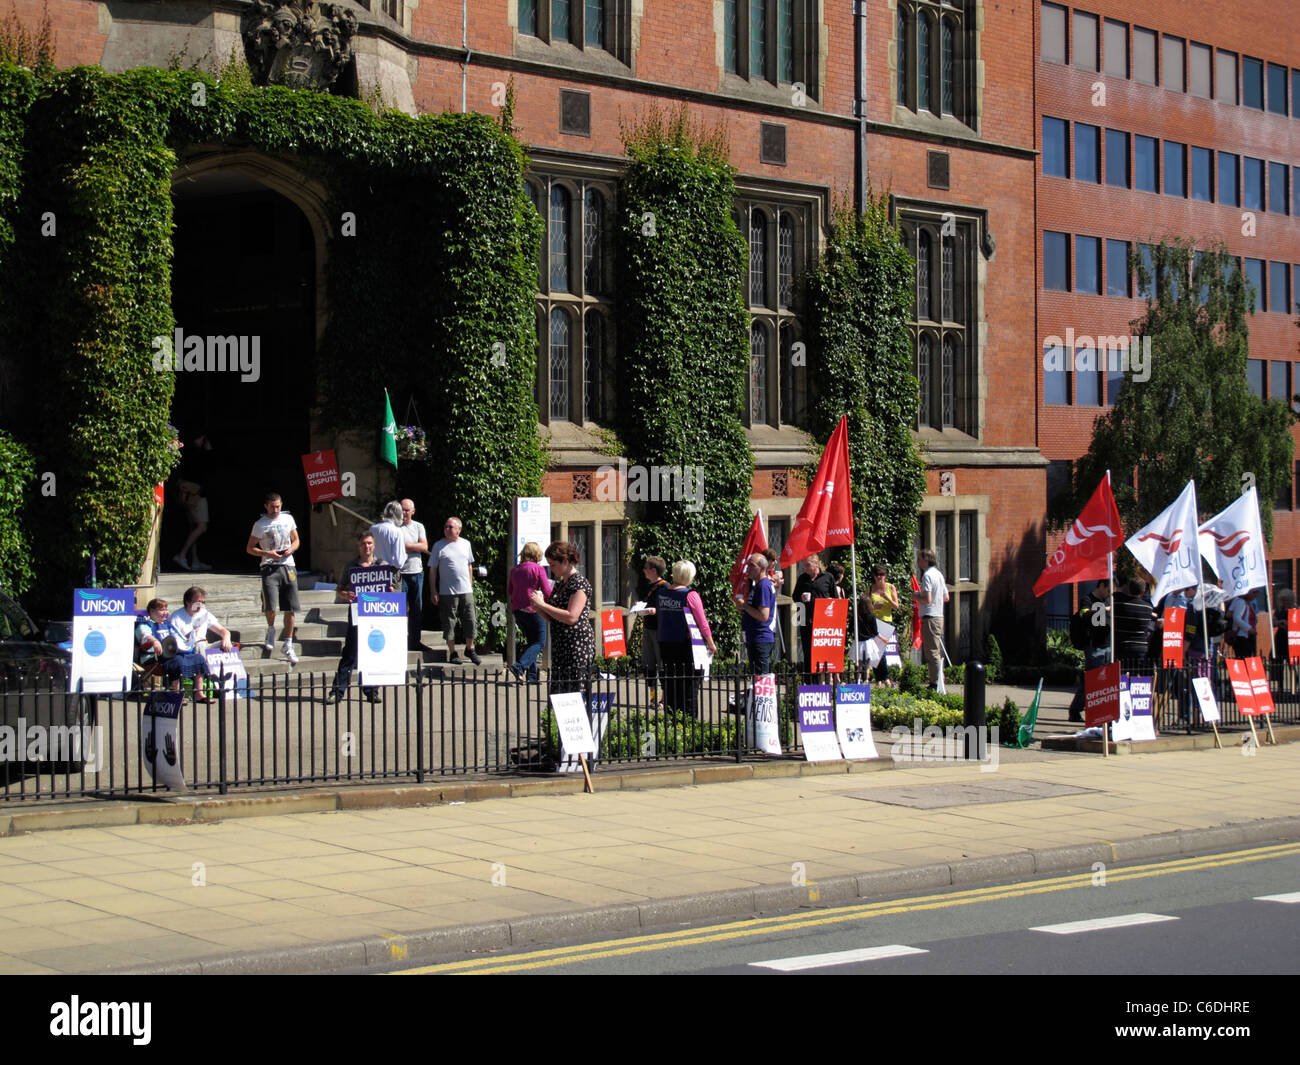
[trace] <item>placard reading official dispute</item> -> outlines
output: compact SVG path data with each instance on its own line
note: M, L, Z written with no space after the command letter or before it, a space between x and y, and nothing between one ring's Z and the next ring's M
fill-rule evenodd
M838 673L844 670L845 647L848 606L848 599L816 599L813 604L810 670L815 673L822 672Z
M626 646L623 616L619 609L615 608L599 613L604 657L611 658L626 656Z
M330 502L342 497L341 480L335 450L328 449L302 456L302 463L307 483L310 503L315 504Z
M1089 727L1100 725L1117 720L1120 712L1119 701L1119 663L1111 663L1085 672L1085 724Z
M798 690L798 704L801 735L806 758L809 762L840 760L842 756L836 737L836 728L834 716L834 692L832 686L800 686Z

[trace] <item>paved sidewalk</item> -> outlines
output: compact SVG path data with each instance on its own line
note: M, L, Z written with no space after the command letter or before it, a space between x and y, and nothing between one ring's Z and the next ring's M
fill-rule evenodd
M294 971L424 961L442 953L614 932L680 921L836 902L1043 872L1088 869L1091 864L1300 837L1300 744L1288 744L1245 757L1239 748L1120 757L1069 755L1003 762L995 773L953 764L672 788L502 799L414 808L338 811L199 823L68 829L0 838L0 973L93 972L132 969L175 972Z

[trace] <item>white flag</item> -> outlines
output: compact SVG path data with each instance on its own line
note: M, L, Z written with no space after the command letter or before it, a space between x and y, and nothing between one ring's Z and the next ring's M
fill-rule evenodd
M1254 588L1265 587L1268 582L1265 548L1256 489L1253 485L1232 504L1199 527L1199 551L1223 582L1224 591L1230 597L1239 596Z
M1199 586L1201 574L1200 554L1196 544L1198 526L1194 480L1190 482L1173 504L1125 542L1128 549L1157 581L1151 600L1157 605L1167 593L1191 586Z

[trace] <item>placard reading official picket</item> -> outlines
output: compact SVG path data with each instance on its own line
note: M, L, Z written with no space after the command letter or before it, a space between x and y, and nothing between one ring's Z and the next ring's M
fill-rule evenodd
M1112 740L1149 741L1156 739L1152 710L1152 698L1153 682L1151 677L1123 675L1121 679L1120 706L1120 716L1112 726Z
M73 616L72 660L69 676L70 691L81 690L88 693L121 692L126 690L132 670L134 618L132 591L123 589L76 589L74 593Z
M406 598L404 593L361 593L357 600L357 665L362 684L366 686L401 685L406 681L407 639Z
M800 686L798 690L798 704L801 735L806 759L811 762L834 760L840 760L842 756L836 737L836 729L834 717L834 691L830 685L822 686Z
M550 695L550 705L555 716L564 754L574 758L581 754L594 755L597 751L596 743L592 734L585 704L581 693L570 692Z
M238 650L223 652L218 644L205 650L205 654L212 685L217 686L220 678L224 676L226 695L231 698L250 697L247 674Z
M844 757L848 759L871 758L879 757L872 733L870 702L870 686L865 684L839 685L836 691L836 721L838 740Z

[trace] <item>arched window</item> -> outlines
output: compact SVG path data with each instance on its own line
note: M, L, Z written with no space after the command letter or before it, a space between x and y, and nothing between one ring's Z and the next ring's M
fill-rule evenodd
M550 317L550 345L550 416L552 420L563 420L569 418L570 406L570 377L571 357L569 316L559 308L552 310Z
M778 271L779 293L779 307L784 310L793 304L795 261L795 231L794 220L788 212L780 212L779 224Z
M586 385L584 400L584 421L599 421L604 419L605 371L604 321L601 314L594 310L588 312L585 319L584 356L584 377Z
M898 78L897 83L897 94L899 105L908 106L909 65L908 60L909 51L907 42L908 34L908 9L901 5L898 9L896 57Z
M954 426L956 377L956 345L952 335L946 335L943 340L942 349L942 424L945 428Z
M750 304L754 306L767 306L768 298L767 272L768 250L768 217L762 210L754 209L750 216L749 277Z
M918 89L917 106L918 110L928 110L931 106L930 88L931 84L931 68L930 23L925 14L919 12L917 16L917 41Z
M942 54L941 61L942 113L947 114L954 114L954 73L955 29L953 19L945 18L942 22Z
M802 359L797 366L793 348L798 338L796 327L788 322L781 326L780 363L781 389L781 423L797 425L805 421L807 398L806 393L807 371Z
M605 44L604 28L605 24L605 0L585 0L585 41L588 46L602 48Z
M955 239L953 235L947 235L942 238L942 277L941 281L942 301L942 320L951 321L954 317L954 278L955 256Z
M568 191L559 185L552 185L550 200L551 214L549 228L549 273L551 291L571 292L569 260L570 234L570 199Z
M768 416L768 347L766 330L758 322L751 325L751 369L750 412L752 424L765 424Z
M604 267L603 244L604 207L603 198L596 190L589 188L584 192L584 279L585 291L589 294L596 295L603 292Z
M917 312L918 320L931 320L931 238L929 232L923 229L918 232L917 247Z
M931 336L927 333L921 336L918 344L917 365L917 374L919 385L919 423L923 426L932 425L931 412L931 365L933 357L933 345Z

